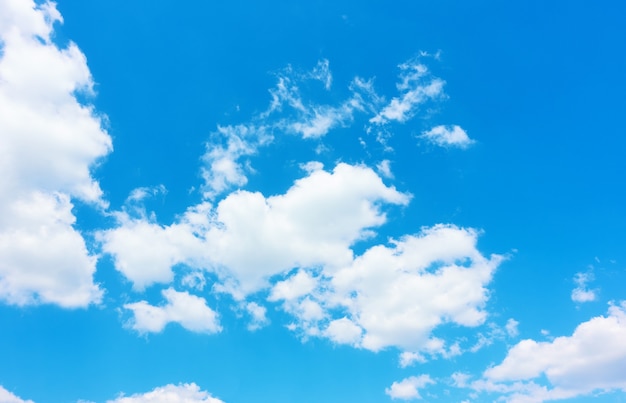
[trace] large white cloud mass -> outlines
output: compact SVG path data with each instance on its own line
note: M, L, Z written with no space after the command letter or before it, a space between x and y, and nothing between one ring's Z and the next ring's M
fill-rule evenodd
M93 281L96 259L87 249L84 239L74 227L75 218L72 212L72 197L101 207L105 206L101 189L90 173L91 167L112 149L111 139L102 126L102 120L91 107L81 104L76 97L77 93L92 94L93 82L84 56L75 44L71 43L65 48L59 48L52 40L55 23L61 22L61 17L53 3L45 2L38 5L32 1L5 0L0 3L0 299L11 304L52 303L67 307L85 306L100 300L102 292Z
M561 336L549 341L523 340L511 347L505 359L499 364L487 369L482 378L469 383L470 376L466 374L455 374L454 378L463 378L463 382L457 383L459 387L468 387L478 392L499 394L502 400L515 403L535 403L566 399L621 390L626 392L626 312L626 302L622 302L618 305L610 305L607 315L593 318L578 325L571 336Z
M114 257L116 267L139 289L157 282L169 283L173 280L175 266L181 264L216 274L218 279L212 290L231 293L236 299L244 299L261 290L269 291L268 302L280 304L295 320L289 327L304 337L325 337L335 342L375 351L393 346L412 354L413 361L422 359L421 351L433 356L451 356L460 353L458 345L448 345L442 340L431 337L432 329L446 323L475 327L485 322L486 314L483 308L489 296L487 288L502 256L485 257L476 249L478 231L447 225L437 225L383 244L370 247L357 257L352 249L357 242L371 238L374 229L386 222L385 205L406 205L411 197L385 184L371 168L340 163L331 171L325 171L317 164L309 164L308 175L298 180L283 194L267 197L260 193L239 191L230 194L214 206L207 202L192 207L169 227L158 224L150 214L130 210L118 214L119 226L98 234L104 249ZM129 305L136 308L157 309L147 305ZM160 330L162 321L157 321L156 331Z
M351 262L353 257L351 245L371 235L370 228L382 225L386 220L381 204L408 204L409 196L385 185L379 176L369 168L341 163L330 172L318 168L295 183L285 194L266 197L259 192L239 191L230 194L215 206L205 202L191 208L177 222L167 226L160 225L144 215L134 217L126 211L118 215L119 227L101 232L99 236L104 250L114 256L117 268L139 289L157 282L169 282L173 279L172 265L183 264L215 272L223 279L223 289L238 298L266 287L269 278L297 267L320 266L338 268Z
M433 355L451 355L443 340L431 337L431 331L440 324L449 323L473 327L482 324L487 316L483 309L489 295L486 287L503 257L496 255L486 259L476 248L477 231L449 225L438 225L398 240L392 240L390 245L375 245L348 264L337 269L326 269L316 274L301 271L289 278L276 284L270 295L270 300L282 300L286 310L295 316L294 329L300 329L304 334L325 336L337 343L346 344L375 351L392 346L416 354L423 351Z

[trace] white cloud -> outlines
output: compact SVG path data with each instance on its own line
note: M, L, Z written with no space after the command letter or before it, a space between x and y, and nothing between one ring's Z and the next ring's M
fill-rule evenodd
M107 401L107 403L223 403L223 401L213 397L207 392L201 390L199 386L193 383L175 385L171 384L160 387L158 387L151 391L143 394L135 394L126 397L122 396L115 399Z
M593 281L594 277L592 272L580 272L575 274L574 280L576 287L572 290L571 297L572 301L579 303L595 301L597 297L595 290L589 290L587 286L589 282Z
M125 277L133 283L133 289L141 290L154 283L170 283L174 277L172 266L192 259L196 256L204 255L202 241L194 235L194 227L187 221L167 226L162 226L145 217L133 218L126 213L117 214L119 227L97 233L97 239L103 244L103 251L114 256L116 269L123 273Z
M390 241L391 246L379 245L373 246L347 264L333 268L325 266L315 271L299 271L274 285L269 297L269 301L283 301L284 310L294 316L296 321L289 326L306 338L310 336L326 337L339 344L346 344L375 351L390 347L401 348L400 365L404 367L417 362L426 362L426 356L449 358L463 353L458 341L448 345L444 340L432 337L432 330L445 323L474 327L482 324L487 316L483 308L489 296L486 286L503 257L496 255L486 259L476 248L478 232L449 225L438 225L431 228L424 228L421 233Z
M477 381L472 386L475 390L503 393L507 401L530 402L538 402L583 396L598 391L626 390L626 312L626 301L618 305L611 305L606 316L596 317L579 325L571 336L562 336L548 342L538 342L531 339L523 340L511 348L503 362L485 371L483 380ZM551 387L538 385L540 378L545 376Z
M454 147L464 149L468 147L474 143L474 140L470 139L465 130L463 130L460 126L456 125L448 126L440 125L422 133L419 137L423 138L433 144L443 147Z
M299 270L297 273L282 281L277 282L272 288L270 296L268 298L269 301L276 301L283 300L290 301L310 293L317 287L317 281L311 274L304 270Z
M335 272L329 284L334 293L326 297L326 304L345 308L350 314L350 318L364 330L362 339L356 345L375 351L392 345L408 351L418 352L424 349L429 349L430 333L436 326L448 322L464 326L475 326L483 324L486 314L482 309L488 297L486 286L491 280L493 272L502 259L498 255L488 259L482 256L475 247L477 235L475 231L451 226L440 225L425 229L419 235L407 236L393 243L392 247L378 245L370 248L350 265Z
M509 337L516 337L520 334L518 328L519 322L512 318L509 318L505 326L505 329Z
M329 67L329 61L326 59L321 59L317 64L313 70L309 74L311 78L319 80L323 83L326 90L330 90L332 83L332 74Z
M391 121L396 121L401 123L405 122L413 117L417 111L419 106L429 100L444 96L443 87L445 83L443 80L431 76L427 67L423 64L415 60L411 60L399 65L400 71L400 81L397 86L401 96L395 97L374 116L370 119L370 123L378 125L383 125Z
M377 170L379 174L386 178L393 178L394 176L392 172L391 173L390 162L387 158L376 165Z
M248 329L252 331L256 330L268 324L269 322L266 316L267 310L266 308L254 302L250 302L246 304L245 308L251 318L251 321L248 326Z
M24 400L20 398L14 394L10 392L1 386L0 387L0 402L5 403L35 403L31 400Z
M200 291L202 291L206 285L206 280L204 275L202 271L197 270L189 273L183 276L181 280L181 284L186 287Z
M205 182L204 187L204 198L211 199L234 186L241 187L247 183L246 172L251 170L240 159L256 154L259 147L272 142L273 138L268 127L264 126L242 125L219 127L216 132L212 134L210 141L206 143L207 150L203 157L205 165L200 172Z
M323 137L336 127L345 127L352 123L356 112L366 112L375 110L376 103L380 101L373 88L372 82L356 77L349 86L350 96L343 101L333 104L322 104L309 101L302 96L300 84L312 79L321 81L326 89L329 90L332 82L332 77L327 60L321 60L312 71L305 73L299 73L289 66L277 74L278 78L277 84L270 92L272 99L267 110L258 117L269 127L288 133L297 134L306 139Z
M293 268L321 266L337 268L350 263L353 256L350 246L355 242L370 237L372 228L382 225L386 220L381 204L407 205L410 197L388 186L369 168L339 163L332 172L317 170L298 180L285 194L267 197L259 193L240 191L232 193L218 203L214 209L208 202L192 207L174 225L162 226L144 217L132 218L126 213L118 214L119 228L101 232L98 236L106 252L114 256L116 267L139 289L155 282L169 282L173 279L172 265L181 264L216 272L223 282L222 289L239 298L266 287L271 276L287 272Z
M426 363L427 359L423 355L419 353L405 351L400 354L399 364L401 368L405 368L412 365L416 363Z
M435 384L435 382L429 375L412 376L404 379L398 382L393 382L390 388L386 388L385 393L393 399L411 400L416 399L422 399L419 390L424 388L431 384Z
M334 342L340 344L354 344L360 341L363 330L352 321L346 317L337 319L330 322L324 332L325 336L332 340Z
M162 306L154 306L144 301L133 303L125 304L124 308L133 311L133 318L129 324L133 329L141 333L154 332L161 332L167 324L173 322L178 323L187 330L200 333L216 333L221 331L217 313L207 306L206 300L200 297L192 295L187 292L178 292L171 288L162 291L162 295L166 299L167 303Z
M53 3L46 2L38 5L32 1L3 1L0 5L0 134L2 141L0 156L0 299L12 304L52 303L67 307L78 307L100 302L102 292L93 281L96 257L88 251L84 239L74 227L75 219L72 213L72 198L77 198L101 208L106 206L100 187L91 175L91 169L97 161L112 150L111 138L102 127L102 119L91 106L81 104L76 98L77 93L92 95L93 82L84 56L75 44L71 43L62 50L52 42L54 24L62 20Z
M468 387L471 377L472 376L466 373L459 372L456 372L451 375L452 384L457 387L462 388Z

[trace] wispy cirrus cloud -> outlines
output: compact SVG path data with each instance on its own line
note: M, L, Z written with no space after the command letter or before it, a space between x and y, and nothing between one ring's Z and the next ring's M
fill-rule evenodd
M488 298L486 286L491 280L493 272L502 260L501 256L484 257L476 248L477 231L446 225L439 225L431 228L424 228L421 233L390 241L391 245L374 245L339 270L323 270L317 277L309 272L299 272L283 281L276 283L269 299L284 301L285 309L296 318L293 328L307 336L327 337L335 342L376 351L389 347L395 347L421 357L420 352L447 357L460 353L458 346L449 346L442 340L432 337L431 333L436 327L448 322L463 326L474 327L483 324L487 313L481 310ZM285 292L291 288L300 292Z
M444 81L431 75L427 66L419 61L419 59L414 59L401 64L398 66L400 70L399 81L396 86L400 96L393 97L374 117L370 118L371 123L377 125L383 125L393 121L402 123L412 118L417 112L419 107L427 101L443 96Z

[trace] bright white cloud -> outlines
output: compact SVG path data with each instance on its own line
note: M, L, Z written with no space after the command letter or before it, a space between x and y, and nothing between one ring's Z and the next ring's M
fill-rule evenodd
M364 335L358 344L366 349L377 350L390 346L396 346L416 353L428 345L430 331L440 324L450 322L465 326L476 326L482 324L487 314L482 309L488 297L486 286L491 280L493 272L501 260L500 256L494 256L490 259L483 257L476 248L477 232L452 226L440 225L423 230L421 234L406 237L393 243L392 247L380 245L370 248L351 265L335 273L331 282L335 294L333 299L350 312L356 323L364 329Z
M98 235L104 250L114 256L116 267L140 289L155 282L169 282L173 279L172 265L181 264L216 272L224 282L222 289L240 298L267 286L267 280L272 276L290 271L293 267L308 267L321 266L337 268L350 263L353 257L351 246L354 242L370 237L372 228L382 225L387 219L381 208L383 204L406 205L411 197L385 185L372 169L341 163L331 172L316 170L296 182L285 194L267 197L259 193L240 191L232 193L218 203L214 209L208 202L192 207L175 223L169 226L162 226L145 217L131 218L126 212L118 215L120 227L102 232Z
M0 387L0 402L5 403L35 403L31 400L24 400L20 398L14 394L10 392L1 386Z
M216 333L221 331L217 313L208 307L205 299L197 296L192 295L187 292L178 292L171 288L162 291L163 296L167 302L162 306L154 306L144 301L133 303L125 304L124 308L133 311L133 318L129 324L133 329L141 333L157 332L161 332L168 323L178 323L187 330L200 333Z
M355 344L359 342L363 331L361 327L357 326L356 324L346 317L337 319L330 322L324 332L324 335L336 343L341 344Z
M511 348L503 362L485 371L484 379L473 382L472 388L481 391L502 393L507 402L538 402L583 396L598 391L626 390L626 312L626 301L619 305L611 305L606 316L599 316L580 324L570 336L562 336L546 342L538 342L531 339L523 340ZM539 385L540 379L544 375L551 387Z
M122 396L115 399L107 401L107 403L224 403L223 401L212 396L207 392L201 390L199 386L193 383L175 385L171 384L156 388L152 391L141 394L134 394L126 397Z
M446 345L444 341L431 336L432 329L445 323L473 327L482 324L487 316L483 309L489 295L486 287L502 257L495 255L487 259L476 249L477 231L447 225L423 229L421 233L391 241L391 246L379 245L370 248L347 265L335 269L325 268L316 277L311 273L300 272L275 285L269 300L285 300L284 308L298 319L292 328L300 330L305 335L320 335L338 343L376 351L391 346L399 348L405 352L401 357L401 366L426 360L424 354L448 358L461 353L459 344ZM316 317L305 316L299 304L306 300L319 308Z
M592 272L580 272L575 274L574 280L576 287L572 290L571 297L572 301L579 303L595 301L596 299L596 291L588 289L588 283L593 281L594 277Z
M90 174L92 166L112 149L111 139L102 126L102 119L91 106L81 104L76 98L77 93L92 95L93 82L84 56L75 44L71 43L63 50L52 42L54 24L62 20L53 3L11 0L0 2L0 138L0 252L0 299L11 304L53 303L66 307L79 307L100 301L102 292L93 281L96 258L87 249L84 239L74 227L75 219L72 213L72 198L77 198L100 207L106 206L100 187Z
M205 254L202 240L194 235L197 228L192 219L210 209L210 205L202 204L189 210L180 222L167 226L161 226L152 219L144 216L132 217L127 212L121 212L116 215L120 226L113 229L99 232L96 237L102 244L103 251L114 256L115 266L133 284L133 288L139 291L155 283L170 283L174 277L172 266L189 261L191 263Z
M440 125L422 133L419 137L424 139L433 144L443 147L454 147L464 149L468 147L474 143L474 140L470 139L465 130L457 125L448 126Z
M395 382L388 388L386 388L385 393L393 399L411 400L418 399L422 399L419 390L436 383L430 376L425 374L418 376L413 376L406 378L399 382Z

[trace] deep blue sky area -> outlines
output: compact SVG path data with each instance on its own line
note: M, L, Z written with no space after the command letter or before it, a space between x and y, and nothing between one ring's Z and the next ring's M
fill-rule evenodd
M207 2L32 0L0 0L0 162L0 264L0 403L93 402L102 403L183 402L241 403L429 401L433 402L626 402L626 130L626 5L618 1L407 1Z

